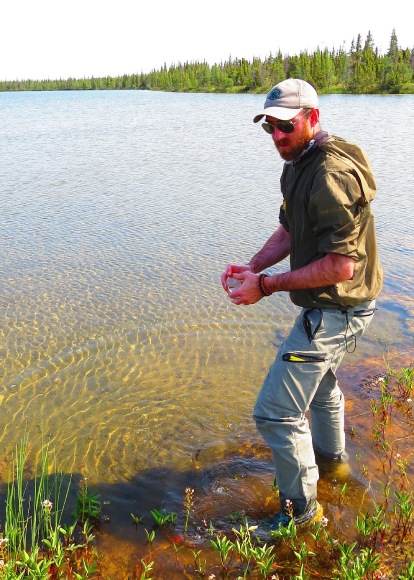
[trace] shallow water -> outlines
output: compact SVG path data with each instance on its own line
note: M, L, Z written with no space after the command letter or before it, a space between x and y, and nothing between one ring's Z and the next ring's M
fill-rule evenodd
M251 419L253 403L267 369L296 312L285 295L275 296L250 308L233 307L220 287L220 274L228 261L247 261L271 233L277 221L280 196L278 181L282 165L268 136L250 121L263 102L262 95L190 95L133 91L0 94L2 164L0 186L1 227L0 242L1 325L0 330L0 461L5 467L25 431L30 439L30 464L37 460L42 434L53 443L64 471L87 477L114 506L108 531L126 541L131 531L119 514L128 519L132 501L149 509L178 498L195 472L244 453L247 441L256 455L262 444ZM386 278L375 319L354 355L348 355L341 370L345 385L351 390L370 368L384 369L383 352L393 355L412 352L414 301L412 294L413 255L411 217L414 169L404 153L413 149L414 96L335 96L321 97L321 116L324 129L357 142L367 150L378 182L378 196L374 206L381 256ZM267 462L262 479L267 482L272 472ZM238 503L233 490L229 504Z

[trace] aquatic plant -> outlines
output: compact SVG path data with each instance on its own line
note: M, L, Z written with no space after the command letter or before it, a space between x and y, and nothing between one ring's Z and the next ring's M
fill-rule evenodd
M234 545L232 541L231 541L224 535L216 535L216 538L210 540L211 544L215 550L219 553L222 567L223 573L226 573L229 567L228 562L230 558L231 553L234 549Z
M88 486L88 482L86 476L81 480L76 502L76 506L72 514L76 521L83 525L85 521L89 521L94 526L98 525L99 520L101 513L102 506L99 500L99 494L91 493Z
M131 512L132 523L137 529L138 525L143 523L144 516L137 516L132 513Z
M156 533L153 529L149 531L145 528L145 531L147 542L150 546L154 542L156 535Z
M187 533L189 519L193 505L193 501L194 489L187 487L185 491L184 502L184 506L186 511L185 513L184 534Z
M174 524L177 519L177 514L173 513L174 512L169 513L164 509L152 509L151 514L157 526L160 527L164 526L168 524Z
M147 563L142 559L138 567L136 578L138 578L141 580L151 580L151 576L150 575L152 570L154 566L154 561L151 561Z

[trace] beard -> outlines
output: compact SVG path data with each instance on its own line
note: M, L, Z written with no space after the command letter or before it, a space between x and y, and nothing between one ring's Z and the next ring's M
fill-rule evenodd
M291 161L295 159L300 156L303 151L308 147L309 143L313 137L312 131L309 127L305 126L299 138L295 138L295 144L289 147L290 143L290 139L288 136L274 142L277 149L281 158L287 161Z

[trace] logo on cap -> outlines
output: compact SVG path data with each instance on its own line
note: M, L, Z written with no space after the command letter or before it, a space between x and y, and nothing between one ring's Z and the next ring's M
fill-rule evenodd
M268 96L268 99L271 100L276 100L280 98L282 94L281 90L278 88L276 88L272 90Z

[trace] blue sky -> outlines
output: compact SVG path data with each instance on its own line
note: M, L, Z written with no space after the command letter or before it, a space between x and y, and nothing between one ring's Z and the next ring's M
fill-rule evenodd
M395 0L385 6L376 0L351 0L336 2L329 0L285 2L278 0L255 2L240 0L211 0L202 3L191 0L2 0L0 8L0 20L2 27L0 38L0 80L58 78L129 74L147 72L162 65L187 61L205 60L210 64L233 57L250 59L254 56L264 57L279 50L284 54L296 54L305 49L350 47L351 41L360 33L364 41L370 29L375 44L383 53L387 51L392 30L396 29L399 45L410 49L414 47L414 2L410 0Z

